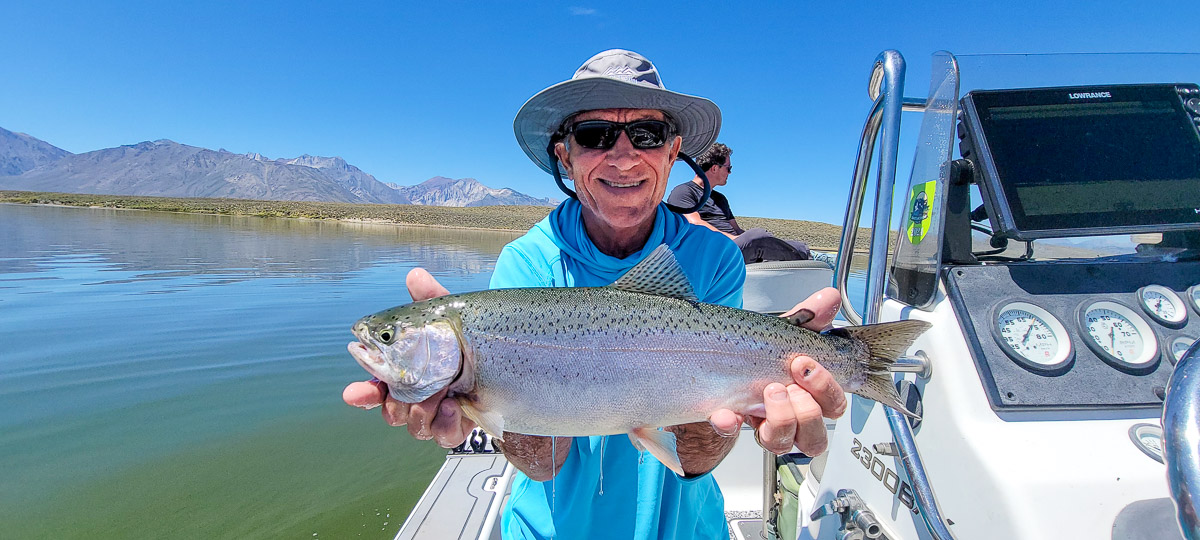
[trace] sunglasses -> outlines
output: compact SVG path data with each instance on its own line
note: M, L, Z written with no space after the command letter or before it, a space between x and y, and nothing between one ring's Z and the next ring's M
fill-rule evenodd
M613 147L622 131L626 134L634 147L638 149L649 149L662 147L671 136L675 135L675 129L670 123L659 120L639 120L627 123L620 123L601 120L588 120L575 123L568 129L568 133L573 134L577 144L585 148L609 150Z

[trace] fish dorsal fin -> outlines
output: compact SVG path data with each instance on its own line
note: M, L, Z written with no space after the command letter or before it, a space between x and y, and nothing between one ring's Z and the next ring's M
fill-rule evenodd
M666 244L661 244L646 257L610 286L623 290L657 295L693 301L698 300L690 282L676 259L672 250Z

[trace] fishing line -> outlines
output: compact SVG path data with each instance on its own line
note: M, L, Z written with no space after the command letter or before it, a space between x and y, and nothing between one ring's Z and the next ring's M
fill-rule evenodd
M600 464L599 486L599 490L598 494L603 496L604 492L603 486L604 474L604 458L605 446L607 435L601 437Z
M552 464L551 462L552 472L551 485L552 485L551 508L552 516L554 513L555 508L556 492L557 463L556 456L557 436L551 436L552 449Z

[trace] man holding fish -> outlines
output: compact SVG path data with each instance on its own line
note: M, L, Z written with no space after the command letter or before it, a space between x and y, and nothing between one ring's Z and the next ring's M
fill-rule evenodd
M717 139L721 112L710 100L667 91L650 61L631 51L609 50L590 58L570 80L551 86L531 98L517 114L514 126L519 144L537 165L548 172L564 171L575 188L574 195L522 237L505 247L497 261L491 288L621 286L618 280L655 251L675 258L662 264L681 270L691 288L681 297L740 309L745 271L739 249L720 233L692 225L661 203L671 168L680 152L697 156ZM384 419L393 426L407 425L414 438L433 439L444 448L459 445L478 423L503 440L501 446L508 460L524 474L517 475L501 522L504 538L727 538L722 496L710 472L731 451L744 419L755 427L759 445L776 454L798 449L812 455L824 452L827 442L822 417L838 418L846 407L846 399L835 377L810 356L796 355L784 369L784 380L751 390L765 406L754 408L754 416L725 408L713 411L706 421L667 426L638 426L626 436L552 436L521 434L504 426L532 425L521 418L503 418L484 409L486 398L454 394L462 372L448 374L456 379L429 396L419 392L408 393L379 380L349 384L342 395L348 404L368 409L382 405ZM835 290L826 288L792 310L791 321L816 331L830 326L840 298ZM414 302L448 294L424 269L413 269L406 281ZM394 343L399 322L381 336L367 318L354 329L363 341ZM440 336L456 346L465 338L449 325L444 334L426 333L415 344L428 350L436 347ZM673 443L678 459L672 468L641 454L642 447L653 452ZM357 343L350 350L365 368L380 355ZM643 398L673 399L676 380L656 380L663 391ZM563 315L544 324L571 319L570 307L553 303L546 309ZM580 384L580 399L609 391ZM625 320L610 323L614 332L635 323Z

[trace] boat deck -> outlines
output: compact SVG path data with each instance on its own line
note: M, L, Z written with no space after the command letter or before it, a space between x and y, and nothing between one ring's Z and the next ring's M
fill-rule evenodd
M441 539L476 539L481 537L481 531L491 530L491 535L482 537L500 539L499 530L494 523L500 507L507 495L508 482L505 473L508 462L501 453L482 454L450 454L434 479L395 537L396 540Z
M457 539L500 540L500 530L498 523L500 512L509 495L509 489L515 468L509 465L501 453L489 451L490 443L480 433L473 448L466 444L447 456L446 461L395 536L397 540ZM760 540L765 538L763 525L764 483L773 484L765 472L764 453L755 443L750 427L743 427L743 433L732 452L713 473L723 492L731 540Z

